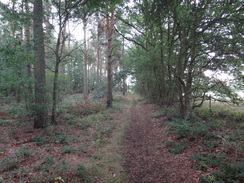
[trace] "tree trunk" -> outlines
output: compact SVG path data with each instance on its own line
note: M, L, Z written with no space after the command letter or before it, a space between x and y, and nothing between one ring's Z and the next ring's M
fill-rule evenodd
M60 61L58 56L56 59L55 70L54 76L53 91L53 97L52 112L51 122L53 125L57 125L56 117L57 115L57 103L58 87L58 81L59 69L59 65Z
M62 50L59 49L64 47L61 46L62 42L61 43L62 32L62 28L60 24L59 29L59 31L57 40L55 53L56 57L55 68L54 79L53 88L53 92L52 109L52 113L51 122L52 124L57 125L56 117L57 115L57 103L58 87L58 79L59 71L59 67L61 60Z
M86 28L87 24L86 20L83 20L83 24L84 38L84 57L83 72L83 79L84 81L83 86L84 84L83 88L84 92L83 90L84 100L86 101L88 97L88 79L87 64L87 47L86 43L87 45L86 38Z
M26 102L26 107L27 111L31 110L31 105L33 102L33 97L32 95L33 91L32 84L30 83L28 83L26 97L25 95L26 99L25 98ZM25 26L25 32L26 48L26 52L30 52L30 20L31 19L27 18L27 22ZM27 60L26 68L27 78L29 78L30 79L32 74L31 73L31 65L30 60ZM29 14L29 0L25 0L25 10L26 14Z
M14 38L15 38L16 26L16 25L15 21L11 22L10 21L11 31L11 37ZM13 5L12 3L12 11L15 12L15 10L16 0L12 1Z
M34 123L34 128L43 128L47 126L47 120L48 120L47 116L46 95L46 89L45 68L45 62L44 55L45 57L44 46L44 36L42 24L43 22L43 7L42 0L35 0L34 3L34 11L33 22L34 44L34 56L35 60L34 64L35 82L35 107L34 112L35 110Z
M66 34L67 24L65 21L64 26L61 32L61 37L60 41L61 40L60 42L61 46L61 51L62 49L61 53L63 54L66 50ZM65 75L65 64L59 64L59 73Z
M51 57L50 51L51 53L50 44L51 30L51 26L49 22L51 11L51 9L50 0L46 0L44 4L45 4L45 16L46 14L45 21L45 30L46 28L45 37L45 47L46 61L46 65L49 66L50 66L50 55ZM51 71L47 67L46 71L49 72Z
M123 39L122 54L122 62L123 72L125 69L125 61L124 58L125 60L124 53L125 53L124 46L124 37ZM126 92L126 76L123 76L123 89L122 90L124 96Z
M113 84L112 83L112 42L114 27L114 10L112 10L111 16L109 19L109 15L108 12L106 17L107 25L107 38L108 42L107 49L107 107L112 107L112 99L113 101L112 88ZM108 7L108 3L107 1L107 5Z
M179 109L181 117L185 119L186 117L186 112L187 114L185 103L185 88L186 86L184 80L184 62L186 58L186 46L187 48L186 41L186 29L184 28L180 28L183 29L179 32L180 36L180 49L178 61L177 68L177 72L176 77L178 78L177 85L178 90L177 90L179 98Z
M101 55L100 51L101 53L100 42L100 26L98 26L98 28L97 32L98 30L97 35L97 76L96 81L97 87L99 86L101 73L100 72L100 68L101 56L99 55Z
M166 102L165 95L166 97L165 88L165 69L164 56L163 39L163 33L162 22L160 25L160 52L161 68L162 79L161 84L161 96L164 104L165 100Z

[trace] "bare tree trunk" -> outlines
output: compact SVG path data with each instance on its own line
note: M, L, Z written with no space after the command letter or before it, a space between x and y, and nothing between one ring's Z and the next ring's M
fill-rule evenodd
M98 28L97 32L98 30L97 35L97 79L96 77L97 87L99 85L100 81L100 73L101 75L100 70L100 64L101 60L100 56L101 58L100 54L101 56L100 49L101 49L100 46L100 28L98 25Z
M15 38L16 24L15 22L10 22L11 32L11 37L14 38ZM12 6L12 10L14 13L15 10L16 0L12 0L12 4L13 2Z
M124 42L124 38L123 38L122 53L122 62L123 72L125 68L125 59L124 61L125 57L124 55L125 53L124 46L125 46ZM123 76L123 89L122 90L124 96L126 92L126 76Z
M112 88L113 84L112 83L112 43L114 27L114 10L112 10L111 16L110 18L108 12L106 17L107 25L107 38L108 42L107 51L107 107L112 107L112 99L113 101ZM107 5L108 7L108 3L107 1Z
M67 25L65 22L63 29L61 33L61 47L62 47L61 49L64 53L66 49L66 35L67 37L66 33ZM59 71L61 71L58 73L65 75L65 64L61 64L59 67Z
M51 123L55 125L57 125L56 117L57 115L57 103L58 87L58 81L59 69L59 65L60 61L58 56L56 59L55 70L54 76L53 91L53 97L52 112Z
M84 58L83 73L83 77L84 81L83 86L84 84L83 88L84 100L86 101L88 97L88 78L87 63L87 48L86 33L86 28L87 24L86 20L83 20L83 24L84 38Z
M49 20L50 20L51 9L50 0L46 0L45 3L45 16L46 14L45 22L45 26L46 30L45 35L45 47L46 61L46 65L49 66L50 64L50 51L51 53L50 46L50 41L51 31L50 24ZM49 70L47 67L46 71L49 72Z
M44 36L42 24L43 22L43 7L42 0L35 0L34 3L34 14L33 18L34 46L34 56L35 60L34 64L35 82L35 105L34 128L43 128L47 126L47 115L46 96L46 89L45 68L45 62L44 55L45 57L44 46Z
M31 103L33 103L33 99L32 95L33 89L31 83L28 83L26 97L26 109L29 110L31 109ZM29 52L30 50L30 20L31 19L27 18L27 22L25 26L25 32L26 48L26 52ZM27 78L31 78L31 64L29 60L27 60L26 68ZM29 14L29 0L25 0L25 10L26 14Z
M164 104L166 99L165 98L166 95L165 90L166 92L165 87L165 66L164 57L163 38L163 33L162 22L160 25L160 52L161 68L162 75L161 90L161 95L163 102Z
M62 50L59 49L64 47L61 46L62 42L61 43L62 32L62 28L60 24L59 29L58 38L57 40L55 53L56 55L55 70L54 75L53 92L52 109L52 113L51 122L52 124L57 125L56 117L57 115L57 103L58 87L58 83L59 69L60 61L61 63Z
M179 58L177 66L177 73L178 83L177 81L179 99L179 107L181 115L182 118L187 119L188 115L188 112L186 104L186 85L184 79L184 64L187 54L186 33L186 29L184 28L183 27L180 33L179 32L180 36L180 49Z

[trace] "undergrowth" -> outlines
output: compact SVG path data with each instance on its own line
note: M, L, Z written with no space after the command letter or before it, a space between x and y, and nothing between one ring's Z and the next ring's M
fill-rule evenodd
M239 183L244 182L244 130L243 119L244 113L239 111L218 111L210 110L205 108L199 109L193 115L191 119L185 120L177 118L176 112L171 108L163 112L167 115L171 111L170 115L166 118L170 121L166 121L166 135L173 135L175 139L164 143L170 149L170 153L174 155L181 153L189 146L197 146L198 150L192 154L191 160L194 162L196 169L201 171L206 172L212 169L212 172L206 175L200 177L200 183Z
M90 168L91 164L101 159L103 155L96 152L106 144L116 126L116 122L113 119L111 114L121 109L119 103L122 99L115 97L114 105L114 109L107 109L103 100L99 101L88 101L85 103L79 94L73 96L69 96L59 106L62 112L59 117L61 123L57 126L49 125L46 129L21 131L22 126L32 128L31 123L26 123L17 119L12 121L7 119L14 117L24 117L24 111L18 111L16 106L8 110L4 110L0 115L4 116L4 120L0 120L0 126L7 129L5 134L0 134L0 143L5 146L0 148L0 154L4 157L0 161L0 182L18 182L22 181L39 182L90 182L94 176L100 175L94 168ZM20 135L29 137L25 139L19 138ZM12 143L10 151L8 144ZM72 161L75 157L77 161Z

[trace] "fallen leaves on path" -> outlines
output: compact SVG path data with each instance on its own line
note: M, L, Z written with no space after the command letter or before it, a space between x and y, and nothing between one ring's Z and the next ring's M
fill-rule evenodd
M168 140L164 133L163 118L153 118L151 114L159 107L154 104L139 103L133 98L134 102L131 108L131 123L125 133L124 140L124 146L125 148L123 153L125 158L124 167L126 172L129 174L130 178L129 183L195 183L199 182L199 173L193 168L192 164L193 163L189 161L190 153L185 152L174 156L170 154L164 146L164 141Z

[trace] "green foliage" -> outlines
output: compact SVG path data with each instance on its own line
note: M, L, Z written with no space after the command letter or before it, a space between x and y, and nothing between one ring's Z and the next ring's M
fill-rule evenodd
M59 162L57 168L58 166L58 170L55 171L56 173L61 174L67 172L68 170L71 166L70 164L63 159L59 160Z
M13 156L10 156L2 160L0 160L0 167L4 173L6 171L11 171L19 168L20 165L18 161L17 162L17 157Z
M102 110L103 108L104 110L104 106L100 103L96 102L89 102L87 101L86 103L80 102L75 104L75 106L73 106L67 107L67 109L68 113L77 115L82 116L83 116L95 113Z
M41 135L38 135L33 138L33 139L36 145L40 146L45 144L47 140L47 137L45 137Z
M223 147L227 149L230 147L236 151L237 153L241 153L244 152L244 131L242 129L238 129L233 132L235 133L231 132L227 133L222 137L221 137L222 139Z
M29 157L31 154L30 147L28 146L22 146L18 149L18 153L19 155L17 156L22 156Z
M51 140L55 143L62 144L68 144L69 142L69 137L65 134L59 132L55 132L55 133L51 135L51 138L54 140Z
M64 146L62 147L61 148L61 153L63 154L67 154L74 153L75 152L75 148L72 146Z
M112 130L110 129L101 129L97 131L96 134L97 138L100 139L104 139L105 137L105 139L110 137L112 133Z
M211 135L209 129L210 131L210 126L208 122L204 121L200 121L194 122L186 120L182 120L182 119L175 118L172 122L169 122L167 123L168 127L168 133L177 132L177 135L179 135L179 138L190 137L198 138L198 137L202 136L206 136Z
M196 121L195 122L194 118L191 120L185 120L177 118L174 118L172 122L168 122L167 125L169 129L168 130L169 133L173 132L177 132L180 138L183 137L190 137L194 136L195 138L199 137L210 138L213 136L213 130L222 128L225 124L225 122L215 119L204 120Z
M57 100L58 108L57 108L59 112L64 110L66 109L61 107L62 101L65 96L65 94L70 93L72 90L72 85L71 78L69 76L65 75L59 74L58 81L58 86L59 86L57 91L58 95L57 96ZM50 108L51 104L52 100L51 101L52 96L52 92L51 92L53 88L54 73L53 72L49 72L47 73L46 74L46 79L47 93L47 97L51 100L47 100L50 101L49 106Z
M97 153L96 152L93 156L94 159L101 160L103 156L101 154Z
M239 106L235 106L227 105L223 103L219 102L213 102L212 105L211 110L204 102L204 105L202 107L195 109L195 112L201 117L206 119L213 118L221 118L227 120L238 121L236 122L242 121L244 120L244 116L243 107Z
M77 126L79 126L83 129L81 130L86 130L90 128L92 125L91 126L91 121L89 119L85 118L83 120L83 118L77 121Z
M182 140L181 142L177 143L173 143L170 149L170 153L174 155L178 154L183 152L183 151L188 145L188 141L186 140Z
M50 154L46 156L41 160L43 162L35 167L34 168L34 169L44 171L42 172L46 172L48 173L52 171L52 169L56 167L57 166L54 162L54 156Z
M48 144L46 145L44 145L46 151L52 151L53 150L53 146Z
M15 124L13 122L5 120L0 120L0 126L13 126Z
M12 104L8 105L9 109L8 107L8 113L11 117L16 118L23 118L29 116L31 111L27 111L26 108L25 103L21 103L17 104Z
M19 158L23 157L27 157L31 156L31 154L30 147L28 146L22 146L18 148L16 152L11 154L7 157L1 160L0 161L0 167L2 170L3 171L11 171L19 168L20 166ZM1 150L1 153L3 150L5 149Z
M172 106L170 107L164 107L163 112L165 116L166 116L168 120L171 120L179 116L178 113L178 109L176 107Z
M200 170L204 170L209 167L213 167L220 166L222 163L223 162L227 160L226 155L223 153L211 153L209 154L205 152L204 152L197 154L193 153L193 157L190 158L190 160L197 160L197 166L196 168Z
M6 150L4 147L0 147L0 154L3 154Z
M87 170L85 166L83 165L85 164L79 163L74 170L75 170L76 174L76 175L81 181L90 182L90 178L89 178Z
M200 182L203 183L225 182L232 183L240 183L244 178L244 173L243 175L244 169L243 160L239 159L235 160L228 157L227 157L225 153L212 153L202 152L197 154L193 152L193 156L189 159L195 161L196 161L196 169L204 171L208 168L210 167L215 168L213 167L218 167L218 169L217 170L212 172L206 176L201 176L200 178Z
M8 134L10 136L14 136L17 132L17 130L13 129L9 131Z
M89 151L89 147L86 145L80 145L78 148L79 151L80 149L83 153L87 153Z
M235 183L239 183L243 182L244 178L244 173L243 175L244 170L244 166L243 163L235 161L230 162L222 161L220 166L219 170L213 172L206 176L201 176L200 178L200 182L203 183L214 183L218 182Z

